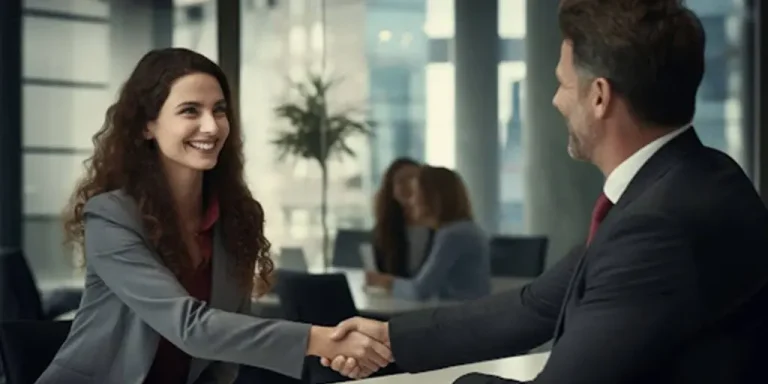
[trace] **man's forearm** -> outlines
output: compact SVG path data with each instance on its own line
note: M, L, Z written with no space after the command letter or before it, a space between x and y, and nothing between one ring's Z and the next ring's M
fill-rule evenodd
M394 357L402 369L411 373L521 354L544 343L552 337L569 281L583 253L583 247L577 247L533 282L523 288L495 295L460 305L407 314L395 317L389 321L389 334Z
M393 354L398 366L409 372L416 372L510 356L526 352L530 349L542 344L552 337L556 318L544 317L524 307L520 298L521 292L517 290L462 305L409 314L393 318L389 323L389 335Z

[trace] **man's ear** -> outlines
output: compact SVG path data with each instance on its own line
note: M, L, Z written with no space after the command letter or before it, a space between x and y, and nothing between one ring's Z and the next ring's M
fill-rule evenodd
M597 78L592 83L592 99L593 109L596 119L600 119L604 118L608 111L610 104L613 100L613 94L610 83L604 78Z

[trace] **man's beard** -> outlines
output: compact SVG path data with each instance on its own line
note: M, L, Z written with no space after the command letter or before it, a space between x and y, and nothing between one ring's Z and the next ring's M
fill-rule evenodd
M568 144L567 149L570 157L575 160L583 161L588 160L583 147L583 143L569 126L568 135Z
M580 105L571 115L569 119L565 119L568 133L568 154L572 159L580 161L591 161L592 147L596 138L594 137L595 133L593 130L592 123L587 117L586 112Z
M568 154L572 159L580 161L591 161L592 148L595 138L591 135L595 134L591 130L591 128L588 128L586 133L580 135L574 130L570 124L568 126Z

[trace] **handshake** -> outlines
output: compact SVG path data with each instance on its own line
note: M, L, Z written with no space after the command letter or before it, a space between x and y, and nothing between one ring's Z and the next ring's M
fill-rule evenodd
M388 324L377 321L359 317L354 317L340 323L334 328L312 326L309 343L307 350L308 354L320 357L322 365L331 368L344 376L356 379L365 378L394 361L390 347Z

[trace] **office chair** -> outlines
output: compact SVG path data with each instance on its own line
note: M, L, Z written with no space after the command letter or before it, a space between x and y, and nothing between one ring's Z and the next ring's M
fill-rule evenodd
M496 236L491 239L490 247L491 255L491 272L493 276L500 277L536 277L543 273L545 267L548 239L543 236Z

